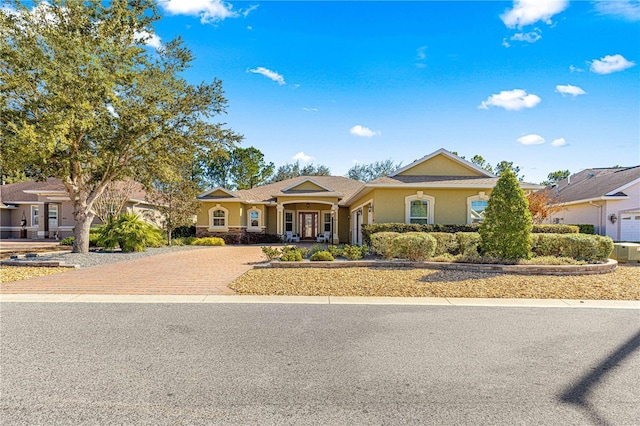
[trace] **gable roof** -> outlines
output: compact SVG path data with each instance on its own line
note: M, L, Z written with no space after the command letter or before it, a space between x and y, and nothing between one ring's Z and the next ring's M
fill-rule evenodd
M275 203L278 197L296 196L331 197L335 197L343 199L347 199L360 188L364 185L362 182L339 176L302 176L277 182L256 187L251 189L234 191L236 198L230 197L226 199L216 199L216 201L239 202L262 204ZM296 188L307 182L310 182L319 188L315 189L308 188L297 190ZM197 199L208 200L201 195Z
M198 196L198 198L206 198L211 199L224 198L226 197L213 196L213 194L217 192L221 192L227 194L228 197L237 198L239 198L237 194L223 187L219 186L207 191L204 193Z
M585 200L592 200L605 197L608 198L635 196L640 198L640 194L636 192L633 194L629 193L628 188L636 183L640 183L640 165L636 166L619 168L598 168L586 169L558 182L555 187L558 203L570 203ZM552 190L553 187L547 187L547 190Z
M497 176L468 161L450 152L443 148L441 148L395 171L388 176L393 177L400 175L405 172L422 164L427 162L433 158L442 155L466 168L483 176L493 178Z

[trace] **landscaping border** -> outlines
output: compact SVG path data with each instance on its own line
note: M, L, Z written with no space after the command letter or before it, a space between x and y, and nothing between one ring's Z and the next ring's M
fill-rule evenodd
M254 268L349 268L357 267L380 268L403 268L469 271L474 272L497 273L524 275L554 275L558 276L573 275L583 275L604 274L612 272L618 267L618 261L609 258L606 263L600 264L576 265L515 265L493 264L456 263L444 262L424 262L384 260L329 261L318 261L286 262L275 260L269 263L254 266Z

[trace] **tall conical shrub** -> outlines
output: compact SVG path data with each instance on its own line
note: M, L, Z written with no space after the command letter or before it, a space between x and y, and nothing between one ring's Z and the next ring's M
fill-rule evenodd
M528 207L527 198L518 181L515 174L511 169L507 169L501 175L489 199L485 214L485 218L479 229L481 240L481 246L483 253L490 256L514 260L521 259L527 259L531 257L531 241L532 217Z

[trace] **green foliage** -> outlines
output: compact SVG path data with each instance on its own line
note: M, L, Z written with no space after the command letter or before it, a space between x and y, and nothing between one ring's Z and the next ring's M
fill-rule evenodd
M343 247L345 246L341 245L339 246L333 245L329 245L327 248L327 249L334 257L342 256Z
M363 256L363 252L362 248L358 246L354 245L345 245L342 251L342 256L343 256L349 260L358 260L362 258ZM367 246L362 246L362 247L366 247Z
M311 255L310 260L313 261L334 261L334 257L333 256L329 251L318 251Z
M89 237L89 243L90 247L96 247L98 244L99 235L94 233L91 233ZM63 239L59 242L60 245L65 246L72 246L74 241L74 236L70 236Z
M559 234L578 233L580 229L577 225L552 224L551 224L533 224L531 233L550 233Z
M383 161L379 161L369 164L357 164L347 171L347 176L348 178L364 182L368 182L381 177L388 175L402 166L402 162L395 163L392 159L388 159Z
M95 2L49 1L46 7L36 7L16 1L13 8L0 8L0 122L0 166L4 175L22 170L33 171L33 179L59 178L64 182L74 206L75 237L73 251L88 252L87 231L94 217L93 205L110 182L136 176L142 183L149 183L159 168L177 168L201 155L228 149L242 138L214 121L216 116L225 112L226 102L220 80L192 85L187 82L185 73L194 57L179 39L163 41L162 50L151 50L146 42L154 35L153 24L161 18L154 0Z
M449 233L466 232L477 232L479 227L477 224L427 224L423 225L419 224L391 223L376 223L372 224L366 224L362 225L363 241L368 244L371 240L371 235L380 232L395 232L399 233L414 232L445 232Z
M393 240L393 245L394 255L399 258L414 261L421 261L433 256L434 255L437 242L429 233L414 232L397 235Z
M519 184L513 171L505 169L490 196L485 213L485 219L479 229L482 250L486 255L508 259L527 259L531 257L531 239L530 234L532 227L532 219L525 194Z
M375 254L379 255L386 259L391 259L394 255L393 239L401 234L394 232L378 232L370 236L371 244L371 251Z
M329 167L322 165L315 166L315 165L311 163L301 167L298 160L294 163L288 164L279 167L270 181L272 183L281 181L301 176L330 176L330 171Z
M613 250L613 242L610 238L597 235L577 234L543 234L533 234L533 248L535 255L541 256L569 257L579 261L583 260L589 262L606 260L610 255Z
M232 150L222 155L216 154L210 159L205 161L206 165L205 167L207 176L210 182L215 186L219 186L234 190L241 189L250 189L263 184L267 183L274 171L274 164L265 162L263 153L258 149L254 147L243 148L237 147Z
M458 245L458 250L461 256L470 256L479 256L480 234L476 232L460 232L455 234L457 239Z
M595 233L595 226L592 224L577 224L569 226L577 226L579 229L579 233L583 234L587 234L594 235Z
M546 186L555 184L560 181L569 177L570 175L570 171L568 170L557 170L559 171L552 172L548 174L547 179L547 180L542 182L541 184Z
M263 253L267 258L270 261L276 258L280 255L280 250L277 248L266 246L262 246L261 249Z
M144 221L136 213L124 212L116 220L112 220L100 228L100 232L98 240L98 244L103 247L109 249L114 249L119 245L123 252L132 252L143 251L147 247L157 247L162 245L163 239L162 232L157 228Z
M482 156L478 155L474 155L470 161L470 162L483 169L489 172L490 173L494 173L493 168Z
M74 237L70 236L71 237L67 237L61 240L60 239L59 245L66 246L72 246L73 244Z
M324 251L325 249L324 245L323 244L315 243L317 244L313 244L312 248L310 250L309 255L312 256L316 253L320 251Z
M509 169L515 176L518 181L522 181L524 179L524 175L520 175L520 166L513 166L513 162L509 162L505 160L501 161L495 166L494 171L495 175L501 176Z
M191 240L190 245L199 246L224 246L225 244L224 240L222 238L214 237L204 237L200 238L195 238Z
M281 258L280 256L280 261L285 261L292 262L290 261L298 262L302 261L303 257L302 253L299 249L295 248L288 250L285 251L283 247L283 252Z
M458 243L457 234L441 232L433 232L428 234L436 239L437 244L435 250L435 256L443 255L447 253L452 254L456 254L458 251Z

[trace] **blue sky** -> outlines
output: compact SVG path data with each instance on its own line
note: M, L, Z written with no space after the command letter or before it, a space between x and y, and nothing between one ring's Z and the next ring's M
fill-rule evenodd
M426 1L392 2L290 1L222 2L211 0L175 0L158 2L164 18L154 28L159 43L181 36L196 58L186 77L194 83L220 78L229 102L227 115L222 119L245 138L242 146L257 146L276 166L300 160L329 166L335 175L344 175L352 165L390 158L405 165L442 147L470 158L477 153L493 164L505 159L519 165L526 181L541 182L549 172L565 168L575 173L585 168L640 164L640 6L639 0L599 1Z

